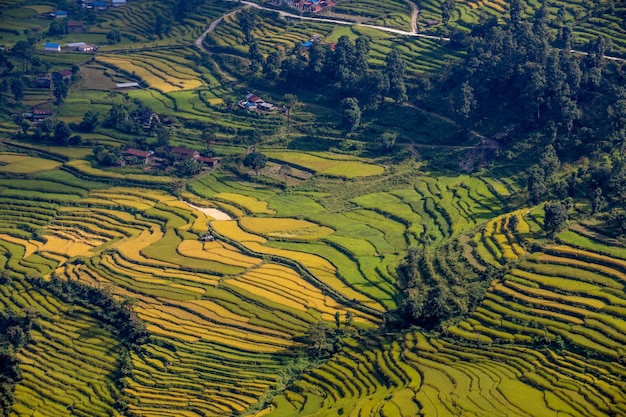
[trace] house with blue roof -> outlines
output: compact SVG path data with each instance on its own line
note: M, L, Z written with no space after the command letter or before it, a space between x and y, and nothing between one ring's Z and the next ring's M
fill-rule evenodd
M56 19L67 18L68 16L68 12L66 11L60 10L56 10L56 11L49 13L49 15L52 19Z
M44 50L47 51L59 52L61 51L61 47L60 44L56 43L45 43L44 46Z

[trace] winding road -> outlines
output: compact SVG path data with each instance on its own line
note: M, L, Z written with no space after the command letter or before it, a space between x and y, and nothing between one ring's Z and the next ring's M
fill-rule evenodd
M303 16L292 13L265 7L253 2L244 0L240 2L243 6L236 9L225 14L211 23L208 29L193 43L204 52L207 52L202 44L207 35L214 30L224 17L237 13L245 7L253 7L262 10L266 10L276 12L283 18L289 18L329 23L342 25L367 27L398 35L425 38L435 40L449 41L449 38L418 33L417 32L418 7L414 2L409 1L412 10L411 19L411 25L412 31L405 31L398 29L375 25L363 24L352 21L319 17Z

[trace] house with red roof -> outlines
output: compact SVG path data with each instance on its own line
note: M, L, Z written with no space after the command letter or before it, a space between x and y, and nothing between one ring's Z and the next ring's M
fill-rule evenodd
M154 157L154 151L145 151L133 148L128 148L125 152L126 159L136 158L143 162L143 164L148 164L150 160Z
M68 21L66 27L67 33L80 33L84 32L85 28L83 22L73 21Z

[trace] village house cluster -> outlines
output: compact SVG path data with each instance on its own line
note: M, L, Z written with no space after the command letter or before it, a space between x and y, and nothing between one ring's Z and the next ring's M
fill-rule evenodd
M66 70L57 71L52 73L47 73L39 74L30 79L30 87L32 88L49 90L53 88L54 82L65 81L71 82L73 72L67 68Z
M97 49L96 46L88 44L84 42L69 43L63 46L60 43L48 42L44 44L44 51L53 52L60 52L63 50L73 52L79 52L86 53L93 52ZM81 33L85 32L86 28L83 22L70 20L69 12L62 10L56 10L49 13L48 17L53 20L66 20L66 33L69 34ZM77 0L82 8L102 12L106 11L109 7L119 7L126 4L126 0L110 0L106 1L98 0Z
M252 93L247 92L245 99L239 100L238 104L240 108L248 110L254 110L271 111L275 109L275 106L271 103L267 102L261 98Z

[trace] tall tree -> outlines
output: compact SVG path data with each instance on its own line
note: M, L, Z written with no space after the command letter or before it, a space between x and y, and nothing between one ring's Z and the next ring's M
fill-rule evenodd
M515 28L519 27L522 20L523 7L522 0L511 0L509 4L509 16L511 25Z
M250 153L244 158L243 162L244 166L254 169L255 173L258 175L259 171L264 168L267 162L267 157L260 152L256 151Z
M158 126L156 129L156 146L159 147L164 147L169 146L170 141L171 137L171 133L170 129L164 127Z
M544 150L539 161L539 165L543 170L545 174L545 179L550 180L559 169L561 165L559 158L553 146L554 145L549 144Z
M69 86L66 80L58 80L54 82L53 94L56 99L56 103L59 107L64 101L68 94L69 90Z
M350 131L354 131L359 125L361 120L361 110L357 99L353 97L347 97L341 101L342 115L343 125L346 129Z
M15 43L11 50L11 54L17 58L22 61L22 72L26 72L26 65L30 60L34 52L34 45L27 41L21 40Z
M285 109L286 107L287 117L287 136L289 139L290 133L290 129L291 113L293 109L296 105L298 100L297 96L294 94L285 94L283 97L284 103Z
M24 96L24 88L25 88L24 84L20 78L14 78L11 82L10 88L16 102L20 103L22 100Z
M99 123L98 117L100 117L98 113L92 110L88 110L83 117L82 121L80 122L79 127L80 131L85 132L93 132Z
M273 83L279 78L280 72L281 55L279 51L272 51L268 56L263 66L263 74L266 81Z
M249 44L249 50L250 68L253 73L258 72L262 67L264 62L264 58L259 48L258 43L253 39Z
M544 207L545 213L543 228L549 236L553 236L564 228L567 222L568 218L567 210L564 204L560 202L552 202L550 203L546 203Z
M240 27L244 35L245 39L245 43L250 43L252 40L252 31L256 23L258 13L256 9L252 8L244 8L239 14L239 21Z
M528 179L527 186L530 196L531 201L533 204L537 204L545 198L548 190L545 180L545 173L542 168L537 165L530 166Z
M470 85L468 80L461 85L459 100L457 107L457 111L458 113L466 124L469 123L472 113L476 107L476 101L474 97L474 90Z
M441 8L442 23L447 27L448 27L450 18L452 17L452 14L455 8L456 2L456 0L445 0L442 5Z
M393 48L387 56L385 60L385 72L389 80L389 93L391 97L398 102L401 103L407 100L405 80L406 64L397 48Z
M61 145L67 145L72 133L71 129L67 123L63 121L59 121L55 126L54 135L55 142Z

